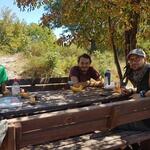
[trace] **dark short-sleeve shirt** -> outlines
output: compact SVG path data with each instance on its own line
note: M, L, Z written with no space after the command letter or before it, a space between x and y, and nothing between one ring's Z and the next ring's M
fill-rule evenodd
M143 90L147 91L150 90L149 83L150 68L150 64L147 64L147 70L143 75L142 79L137 83L136 82L137 92L138 93ZM131 73L128 77L132 84L132 81L134 85L133 76L133 74Z
M85 82L86 81L91 79L89 78L92 78L96 80L99 79L100 75L93 67L89 67L89 68L86 74L85 74L80 70L79 66L75 66L71 68L70 72L69 77L76 76L78 78L79 82Z

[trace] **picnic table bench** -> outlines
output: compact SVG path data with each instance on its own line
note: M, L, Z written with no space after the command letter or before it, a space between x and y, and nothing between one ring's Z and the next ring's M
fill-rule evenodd
M95 150L96 149L114 149L121 148L129 144L144 141L150 139L150 132L140 131L135 131L113 132L110 130L120 125L149 118L150 118L150 98L145 98L135 99L129 96L117 96L107 95L102 96L99 89L91 91L92 89L89 89L90 91L86 91L82 93L73 94L68 90L61 90L64 86L58 86L55 79L54 86L60 87L59 90L53 91L48 92L51 97L51 101L53 96L59 95L57 99L54 100L59 102L57 103L49 104L46 110L40 105L40 109L36 110L36 105L29 109L24 109L24 111L17 114L13 115L9 118L10 113L14 113L15 109L7 112L1 112L2 118L7 118L9 123L9 128L1 149L13 150L20 149L29 146L42 144L48 142L48 149L84 149L86 148ZM27 87L28 90L34 91L33 88L36 84L28 86ZM67 77L63 84L66 86L67 84ZM52 83L48 84L52 91ZM65 102L60 103L61 99ZM44 89L43 87L39 87L39 89ZM44 148L43 144L40 149ZM99 131L99 133L95 133L95 131ZM50 90L47 87L46 90ZM35 89L39 90L37 87Z

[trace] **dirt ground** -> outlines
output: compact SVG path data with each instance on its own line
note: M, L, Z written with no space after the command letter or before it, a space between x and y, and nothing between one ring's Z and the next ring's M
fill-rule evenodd
M22 76L21 74L23 73L25 69L25 65L27 62L27 60L22 53L16 53L18 54L4 56L0 56L0 64L5 66L6 70L8 74L8 78L11 79L17 78L21 78Z

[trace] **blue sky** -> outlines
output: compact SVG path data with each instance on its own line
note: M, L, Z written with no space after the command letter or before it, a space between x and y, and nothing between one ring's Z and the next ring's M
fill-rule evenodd
M30 24L28 23L39 23L40 21L40 17L42 17L42 12L43 14L44 10L43 8L37 9L33 11L29 12L25 11L24 12L20 11L20 9L16 6L18 5L14 4L14 0L0 0L0 13L1 11L1 10L8 7L8 8L12 10L12 12L16 14L16 15L19 19L20 20L22 21L23 19L26 23ZM55 29L54 32L57 37L59 37L59 34L63 31L60 29Z

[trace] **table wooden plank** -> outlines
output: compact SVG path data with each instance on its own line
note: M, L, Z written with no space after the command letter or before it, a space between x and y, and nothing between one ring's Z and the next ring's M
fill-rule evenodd
M63 77L59 78L55 77L57 78L34 78L22 79L18 79L19 84L22 85L29 85L42 84L57 83L67 83L69 79L69 77ZM7 81L7 85L10 86L13 84L14 80L15 79L11 79Z
M125 147L128 144L133 144L136 142L140 142L142 141L150 138L150 132L138 131L115 131L117 132L99 133L93 133L80 136L71 138L64 140L60 140L55 142L51 142L40 145L30 146L20 149L22 150L41 149L57 150L66 149L78 149L82 150L87 148L88 149L95 150L101 148L101 150L109 150L116 149L121 147Z
M100 91L100 90L95 91L97 90L90 91L92 92L87 91L80 93L74 94L69 90L56 90L58 91L53 91L45 92L45 94L38 92L34 92L34 93L38 98L36 105L33 106L28 103L28 100L24 100L23 102L23 106L22 108L14 109L10 109L5 111L3 110L0 111L0 115L1 119L6 118L18 117L20 116L31 115L46 112L50 112L64 110L74 108L84 107L87 106L94 105L97 103L101 103L99 104L106 103L126 100L130 98L130 95L122 95L114 96L110 95L106 96L101 96Z

